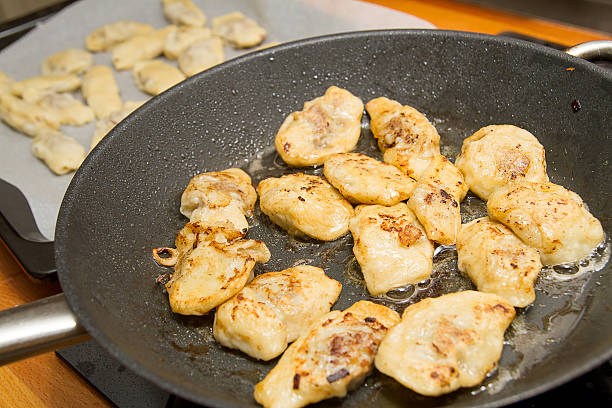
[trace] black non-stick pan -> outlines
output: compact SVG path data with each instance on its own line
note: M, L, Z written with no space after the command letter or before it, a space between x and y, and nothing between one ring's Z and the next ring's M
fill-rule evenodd
M297 171L284 165L273 150L273 138L284 117L334 84L347 89L365 101L383 95L418 108L434 123L441 135L442 154L455 159L464 138L488 124L513 124L530 130L545 146L550 180L579 193L608 232L612 230L610 159L611 155L612 75L588 62L522 41L465 33L437 31L381 31L337 35L283 45L236 59L187 80L148 103L115 128L88 157L72 181L62 205L56 231L56 260L59 277L71 310L89 333L127 367L163 388L185 398L211 406L255 406L253 387L276 363L263 363L217 345L211 335L212 316L189 317L172 314L164 290L154 280L168 271L152 262L151 248L172 245L177 232L187 220L179 214L180 196L191 177L200 172L239 167L251 173L255 184L265 177ZM322 406L434 407L499 406L548 390L598 365L612 355L612 277L608 263L609 245L603 244L587 264L544 270L538 279L536 303L520 311L508 332L500 367L481 386L434 398L419 396L376 371L347 399L326 401ZM252 219L248 237L265 240L273 258L255 272L278 270L300 263L316 264L344 284L335 308L344 309L357 300L369 298L353 256L350 234L330 243L292 239L258 212ZM452 248L438 249L433 279L375 300L399 310L421 298L473 287L456 269L456 254ZM358 150L379 157L366 114ZM483 202L470 195L462 205L463 221L485 214ZM321 169L306 169L318 175Z

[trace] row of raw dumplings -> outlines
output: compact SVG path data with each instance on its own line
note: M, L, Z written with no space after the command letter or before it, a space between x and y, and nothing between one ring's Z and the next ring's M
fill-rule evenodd
M131 69L135 85L146 94L157 95L188 77L224 61L224 43L236 48L248 48L261 44L267 32L254 21L237 11L212 19L212 29L205 28L206 15L189 0L162 0L164 15L173 24L157 30L147 24L131 21L120 21L100 27L85 38L86 51L82 49L68 49L45 58L41 67L42 76L31 78L17 82L0 72L0 118L14 129L33 138L32 150L53 172L60 175L76 170L86 156L86 151L77 140L62 133L60 125L81 126L98 119L91 142L91 149L118 123L145 102L123 102L112 68L102 65L93 65L92 52L109 51L116 71ZM177 60L178 68L158 58L162 54L169 60ZM85 104L72 93L81 89Z

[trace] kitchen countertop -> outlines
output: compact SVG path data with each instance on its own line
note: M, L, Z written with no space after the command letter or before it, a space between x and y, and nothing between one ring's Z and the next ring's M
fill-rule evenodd
M511 31L568 46L582 42L599 39L612 39L606 34L558 23L515 15L448 0L368 0L373 3L406 12L429 21L441 29L461 30L495 34L506 31ZM57 357L52 351L26 360L0 367L0 407L90 407L109 407L113 406L108 400L85 381L71 368ZM0 239L0 310L2 310L61 292L58 282L35 282L28 277Z

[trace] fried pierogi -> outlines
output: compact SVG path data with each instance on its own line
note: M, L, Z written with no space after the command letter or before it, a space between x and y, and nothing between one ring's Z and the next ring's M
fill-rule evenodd
M109 114L96 122L94 133L91 143L91 149L93 149L114 127L131 113L143 104L145 101L139 102L127 101L122 108Z
M316 176L297 173L277 178L268 178L259 183L258 190L260 197L260 205L262 212L269 216L271 220L292 235L309 237L325 241L332 241L340 237L348 232L349 221L353 214L353 208L349 202L323 178Z
M206 22L206 14L201 10L190 0L162 0L164 15L172 24L196 27L203 27Z
M378 346L385 335L399 320L398 314L389 308L367 301L360 301L344 311L333 311L323 316L317 321L287 349L277 364L260 383L255 386L255 400L267 408L297 408L332 397L344 397L348 391L357 388L371 371L373 362Z
M80 166L85 157L85 150L74 138L67 136L56 130L42 131L32 140L32 150L35 156L44 162L50 170L59 175L62 175L75 170Z
M38 104L45 109L51 110L58 119L62 125L67 125L80 126L95 120L95 113L89 106L85 105L79 100L69 93L62 93L58 94L54 93L47 95L40 100Z
M189 45L178 57L178 64L180 69L188 76L192 76L223 62L225 57L222 41L217 36L205 39L199 40Z
M127 40L132 37L149 33L153 31L153 27L148 24L132 21L117 21L117 22L105 25L95 30L89 35L86 38L86 48L95 52L108 50L113 46Z
M278 356L316 320L328 312L340 294L342 284L326 276L323 269L311 266L302 265L280 271L265 273L258 276L230 300L219 306L215 314L213 333L216 340L224 346L238 349L255 358L263 360L269 360Z
M181 213L193 222L198 221L209 226L218 226L237 231L243 236L248 232L248 223L245 216L251 216L257 197L257 193L252 185L250 176L242 170L235 168L231 168L221 171L201 173L191 179L181 198Z
M400 203L394 206L388 207L376 205L361 205L356 208L355 215L350 222L350 228L354 241L353 252L360 265L369 293L373 295L379 295L392 289L410 284L415 284L429 277L432 273L433 261L433 243L427 238L423 228L405 203Z
M119 93L119 89L112 71L108 66L98 65L91 68L83 77L82 90L83 96L87 103L94 111L98 119L101 119L113 112L122 108L122 102Z
M363 102L347 90L332 86L321 96L305 103L302 111L293 112L285 119L278 132L275 139L275 147L280 156L287 164L298 167L318 165L323 164L324 160L332 154L348 152L356 146L361 132L361 119L363 111Z
M468 188L461 172L445 157L441 155L431 160L430 164L423 172L408 202L408 207L413 211L424 228L429 239L438 243L446 245L451 245L455 243L457 234L461 226L460 203L466 195Z
M439 146L440 136L435 128L422 113L409 106L403 106L399 103L384 97L379 97L367 102L366 109L370 117L371 130L374 136L378 141L378 145L383 154L383 158L385 162L396 166L406 174L418 180L421 174L427 167L432 159L440 155L440 150Z
M391 329L380 345L375 361L376 368L383 373L389 375L405 386L418 393L428 396L436 396L451 392L461 387L470 387L479 384L496 367L502 352L505 331L515 316L515 309L502 298L496 295L471 291L465 291L449 294L436 298L428 298L406 308L403 313L401 322Z
M211 37L211 29L200 27L180 26L175 30L170 32L166 38L164 46L164 56L169 59L174 60L178 58L183 52L188 47L193 43L200 40L206 39Z
M525 181L545 182L549 180L546 171L545 150L536 138L528 131L512 125L490 125L482 128L472 135L464 140L461 152L457 158L455 164L463 173L470 190L486 201L496 188Z
M546 265L552 265L576 261L589 256L604 239L604 232L600 222L592 216L579 196L561 186L551 183L522 182L522 183L499 188L488 198L487 209L490 217L499 221L511 229L523 242L537 249L540 253L542 263Z
M245 16L239 12L234 12L212 19L212 30L215 35L222 38L235 48L248 48L253 47L261 43L265 39L266 31L253 20Z
M502 224L486 217L482 217L462 226L457 239L458 269L469 277L475 284L479 291L498 295L502 297L515 307L525 307L532 303L535 299L534 283L542 267L539 254L537 250L524 244L511 230Z
M120 70L130 69L134 67L135 63L152 59L157 57L162 54L166 38L172 31L176 30L176 26L170 25L161 29L155 30L149 33L134 36L114 47L111 52L111 58L115 69Z
M212 227L199 222L188 222L178 234L175 243L178 256L172 277L166 286L169 296L170 305L173 312L188 315L203 315L232 297L240 291L253 277L253 269L256 262L265 263L270 259L270 252L263 242L256 240L244 240L239 232L219 227Z
M132 72L134 80L138 88L143 91L152 95L157 95L182 81L186 78L182 72L174 66L166 63L160 60L138 61L134 66Z
M21 97L24 101L32 103L37 103L44 97L49 94L76 91L81 85L81 81L77 75L70 74L64 75L52 75L35 77L14 83L11 89L14 95Z
M324 174L328 181L346 198L352 203L376 204L392 206L408 198L416 185L415 180L407 176L394 166L369 157L359 153L340 153L329 156L324 163Z
M42 75L56 75L81 74L88 70L93 65L93 56L87 51L79 49L68 49L50 56L44 59L42 65Z

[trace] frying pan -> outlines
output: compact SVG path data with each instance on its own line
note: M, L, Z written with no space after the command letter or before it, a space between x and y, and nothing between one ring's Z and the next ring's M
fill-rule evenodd
M127 367L168 391L204 405L238 407L257 406L252 396L253 387L276 363L263 363L215 344L211 330L213 316L193 317L174 315L169 309L167 296L154 278L168 271L152 262L151 248L170 246L186 219L179 214L180 196L191 177L199 172L239 167L251 172L255 184L264 177L297 171L284 166L273 151L273 138L284 117L334 84L347 89L365 101L382 95L415 107L427 115L441 133L442 152L454 160L463 139L484 125L510 123L530 130L545 145L550 179L580 194L607 232L612 228L609 167L612 106L612 75L597 66L566 54L517 40L457 32L400 30L350 33L305 40L253 53L199 74L155 98L117 126L86 159L67 190L57 224L55 254L59 278L70 308L85 330ZM330 400L320 406L434 407L497 406L515 402L557 386L607 360L612 354L612 317L608 303L612 296L608 245L603 245L585 267L543 271L538 281L536 302L520 312L508 332L499 369L481 386L434 398L420 396L375 371L362 386L343 400ZM282 269L302 262L323 267L330 276L343 282L343 291L334 308L344 309L357 300L369 298L352 256L350 234L330 244L292 239L257 212L247 237L264 240L272 252L270 263L256 268L256 273ZM375 300L399 310L421 298L468 288L472 285L456 271L456 255L451 249L439 248L432 280ZM365 115L358 150L379 157ZM464 220L484 214L484 204L470 195L462 205ZM308 169L318 175L321 169Z

